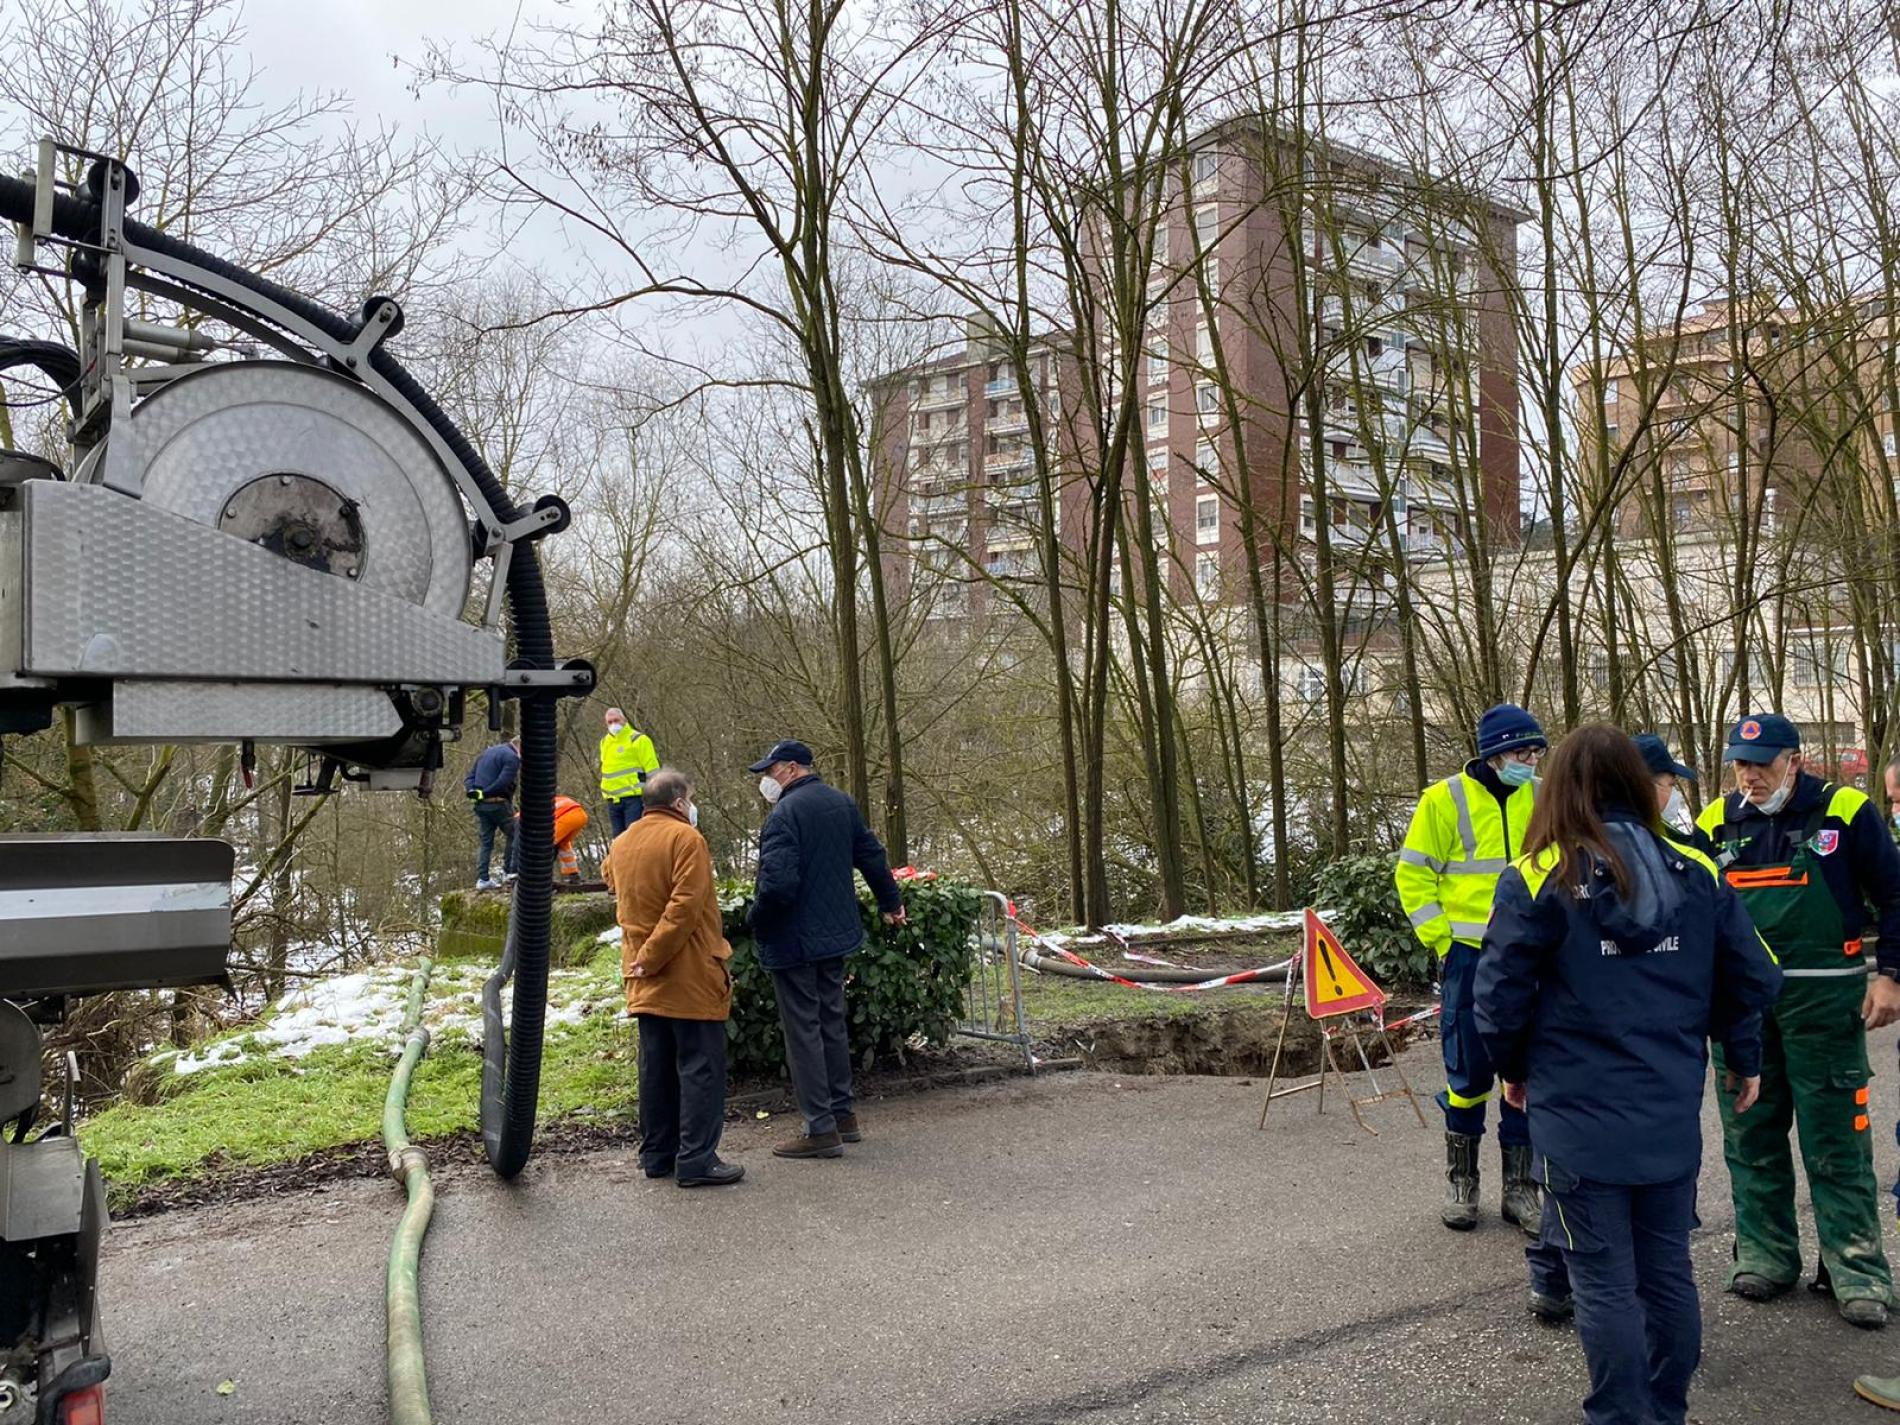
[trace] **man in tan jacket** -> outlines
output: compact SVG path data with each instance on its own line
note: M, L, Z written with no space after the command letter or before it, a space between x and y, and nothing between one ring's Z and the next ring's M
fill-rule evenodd
M649 1179L676 1173L679 1187L728 1186L743 1178L743 1167L722 1162L716 1152L723 1126L726 1080L726 1025L731 1003L730 946L724 939L709 850L698 830L691 782L679 771L662 767L645 782L643 816L614 840L602 872L616 898L628 1008L639 1024L639 1097L642 1165Z

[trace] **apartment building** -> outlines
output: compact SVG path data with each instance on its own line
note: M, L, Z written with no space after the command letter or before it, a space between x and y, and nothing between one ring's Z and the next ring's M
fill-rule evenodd
M1042 522L1026 397L1003 345L981 321L971 321L959 349L882 379L873 386L875 475L887 528L903 538L887 555L887 578L921 591L934 618L961 618L982 605L982 589L993 578L1029 585L1043 576L1037 541ZM1039 341L1030 358L1032 388L1052 433L1062 428L1074 396L1074 381L1067 378L1060 336ZM1060 480L1057 496L1065 537L1081 513L1073 480ZM1065 467L1072 464L1073 441L1051 434Z
M1506 297L1520 213L1402 174L1370 156L1335 148L1300 158L1281 140L1263 141L1258 124L1233 123L1197 140L1158 234L1139 377L1142 415L1130 459L1147 469L1175 597L1214 605L1245 600L1248 559L1312 558L1322 543L1374 620L1393 560L1453 555L1482 519L1490 545L1513 543L1518 533L1517 357ZM932 581L934 613L967 614L981 593L951 591L955 570L1040 578L1035 475L1021 394L997 344L973 326L963 347L878 383L878 474L889 525L910 535L893 572ZM1034 379L1049 413L1062 539L1073 552L1085 537L1088 491L1101 478L1092 413L1081 409L1076 343L1051 332L1036 353ZM1252 501L1258 523L1255 549L1243 539L1241 498ZM1110 344L1095 358L1117 371L1122 354ZM1301 394L1322 382L1318 410Z
M1677 322L1654 324L1640 345L1617 352L1599 374L1580 366L1573 371L1579 429L1586 457L1629 464L1639 479L1617 510L1617 527L1626 537L1654 533L1662 523L1677 536L1759 529L1772 537L1781 514L1804 501L1827 462L1866 473L1877 487L1899 476L1894 413L1886 389L1885 350L1891 325L1881 303L1864 300L1807 314L1783 303L1755 303L1747 311L1717 299Z

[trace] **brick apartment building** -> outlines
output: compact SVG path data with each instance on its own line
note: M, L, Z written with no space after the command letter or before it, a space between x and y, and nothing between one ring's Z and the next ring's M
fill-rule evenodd
M1857 458L1871 476L1892 482L1899 471L1893 416L1886 400L1884 349L1892 325L1880 301L1860 301L1816 314L1768 303L1746 312L1717 299L1677 322L1653 325L1640 348L1618 352L1605 367L1600 385L1586 367L1572 372L1586 452L1613 461L1627 454L1661 477L1661 499L1628 500L1618 508L1618 531L1629 536L1647 535L1660 514L1678 537L1732 532L1741 516L1773 535L1778 512L1812 486L1826 459ZM1602 424L1597 426L1591 410L1600 394Z
M1499 255L1513 255L1520 214L1459 198L1455 212L1440 185L1423 185L1362 154L1331 150L1290 184L1286 150L1263 148L1257 128L1238 123L1200 136L1160 241L1151 322L1138 372L1143 384L1139 453L1153 486L1176 596L1220 604L1245 598L1247 558L1314 546L1324 518L1337 561L1358 567L1375 601L1395 531L1407 559L1442 558L1462 544L1473 518L1487 519L1492 544L1518 538L1517 354ZM887 528L910 538L894 541L891 574L931 581L930 612L950 618L982 607L982 571L1000 578L1040 579L1035 472L1017 375L996 341L973 323L962 347L879 382L876 467ZM1094 435L1075 343L1062 331L1043 336L1029 373L1051 417L1063 547L1074 553L1084 541ZM1213 336L1189 270L1198 248L1206 262L1227 369L1241 406L1249 488L1263 529L1260 550L1246 551L1235 490L1235 442L1214 376ZM1324 361L1324 510L1320 508L1307 440L1310 422L1289 396ZM1314 310L1303 325L1295 308L1295 261L1284 213L1303 201Z

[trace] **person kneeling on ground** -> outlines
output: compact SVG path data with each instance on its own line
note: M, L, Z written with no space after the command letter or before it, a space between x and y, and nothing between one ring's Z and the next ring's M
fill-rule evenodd
M1501 877L1474 979L1475 1021L1510 1102L1527 1111L1531 1141L1543 1164L1544 1238L1563 1250L1591 1381L1583 1412L1589 1425L1681 1425L1701 1346L1701 1319L1689 1252L1701 1155L1701 1106L1712 1036L1726 1053L1737 1114L1752 1106L1760 1090L1763 1012L1780 993L1781 971L1732 890L1706 855L1661 836L1653 777L1634 741L1612 726L1597 723L1574 730L1548 759L1521 856Z
M730 946L724 938L709 849L698 829L691 782L679 771L663 768L646 780L644 815L614 841L602 870L616 900L628 1010L638 1020L638 1091L642 1165L649 1179L676 1173L679 1187L721 1186L740 1182L744 1168L721 1161L716 1152L723 1128L727 1074L726 1027L731 1005Z

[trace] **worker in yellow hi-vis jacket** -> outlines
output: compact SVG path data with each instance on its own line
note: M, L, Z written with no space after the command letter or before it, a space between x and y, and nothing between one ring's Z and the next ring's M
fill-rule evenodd
M642 794L647 778L659 769L659 760L653 742L647 735L632 728L622 710L616 707L607 709L605 716L605 734L599 743L600 791L609 808L611 835L616 838L643 814Z
M1425 789L1411 822L1394 874L1400 898L1417 936L1439 957L1442 988L1441 1035L1448 1084L1438 1100L1445 1114L1448 1186L1440 1218L1452 1229L1469 1230L1477 1224L1479 1183L1478 1146L1485 1130L1485 1104L1495 1090L1493 1069L1473 1022L1473 981L1499 875L1521 851L1535 796L1535 768L1548 743L1538 721L1519 706L1503 704L1484 711L1477 728L1476 755L1461 771ZM1540 1229L1541 1201L1533 1179L1527 1119L1522 1111L1500 1103L1498 1131L1504 1171L1503 1216L1534 1236Z

